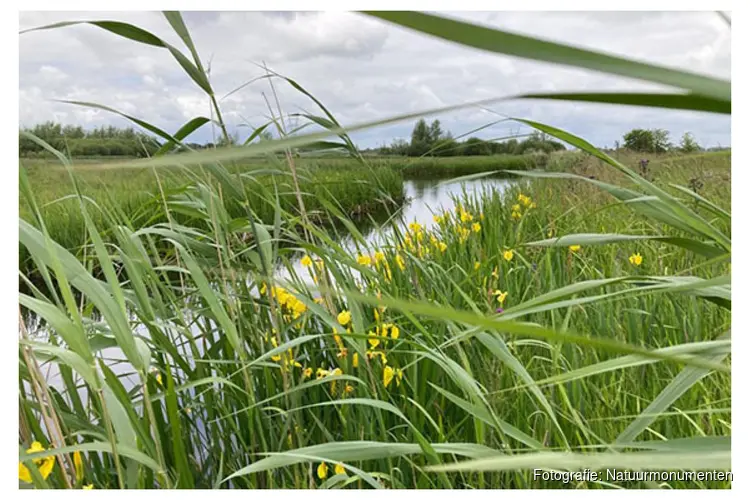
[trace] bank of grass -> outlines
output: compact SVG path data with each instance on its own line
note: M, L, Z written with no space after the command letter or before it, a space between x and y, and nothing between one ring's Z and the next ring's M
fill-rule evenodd
M219 177L215 168L124 169L101 168L102 162L75 164L71 172L49 161L22 160L21 165L25 170L48 230L53 239L68 249L81 252L89 242L72 178L76 182L81 193L92 205L91 216L98 227L107 228L108 213L119 212L134 230L169 221L184 225L205 227L205 220L187 202L179 203L198 180L222 187L219 198L224 205L230 218L245 217L249 208L264 222L272 225L277 206L301 216L294 184L289 168L276 159L270 158L230 165ZM362 223L372 218L381 219L403 202L403 182L400 174L387 166L375 164L363 164L355 160L307 161L298 161L300 190L308 219L322 225L338 221L336 214L340 213ZM23 196L19 198L19 211L22 218L38 225L28 202ZM21 249L22 270L26 268L27 254ZM166 208L170 203L173 211L168 218Z
M497 155L492 157L400 158L367 157L365 163L353 158L298 158L294 160L300 172L300 188L310 220L323 224L338 220L335 214L342 213L361 223L373 217L382 220L390 209L398 207L403 201L402 179L440 179L472 174L505 170L528 170L546 165L546 155ZM123 169L104 168L109 161L100 159L74 160L73 176L82 194L99 207L90 214L100 227L105 227L103 211L121 211L127 218L132 229L138 229L155 223L166 222L165 202L180 197L196 179L219 181L212 173L211 168ZM280 159L269 157L230 164L226 168L233 186L244 185L241 194L225 188L221 197L232 217L243 216L245 202L264 222L271 223L275 212L276 192L281 209L294 211L298 203L289 169ZM48 159L20 159L21 166L25 169L53 239L68 249L80 250L88 243L84 222L78 207L78 201L71 197L75 192L70 173L60 164ZM190 226L195 219L187 207L172 215L173 221ZM21 196L19 210L22 218L34 222L28 203ZM21 262L27 264L27 254L21 248Z
M300 170L301 189L305 195L305 206L318 221L331 220L331 214L322 201L333 202L338 210L356 219L381 212L385 205L396 206L404 200L401 179L440 179L472 174L505 170L529 170L546 165L546 155L496 155L491 157L401 158L368 157L365 164L353 158L299 158L294 161ZM128 215L135 227L145 224L165 221L164 198L179 194L196 179L211 178L211 168L198 168L138 169L107 169L107 159L74 160L73 175L82 193L96 203L116 207ZM26 171L33 189L56 240L68 248L79 247L85 239L83 222L75 200L69 198L75 192L69 172L65 168L49 159L20 159L21 165ZM278 189L281 207L290 211L297 203L289 169L278 159L261 158L226 166L234 184L245 184L245 196L253 209L266 222L275 212L265 193ZM22 218L31 221L28 203L21 197L19 208ZM255 174L249 182L248 172Z
M676 273L711 279L728 271L727 262L712 263L686 250L653 241L557 248L527 246L531 242L573 233L655 234L669 229L638 215L586 181L535 180L521 182L503 192L491 190L461 198L456 211L437 214L436 226L396 229L390 245L347 253L318 226L307 226L317 242L312 245L294 228L303 223L295 212L277 208L276 231L254 226L251 242L236 237L220 206L203 205L205 226L197 232L177 231L167 235L158 223L138 233L109 226L119 250L97 254L99 262L127 261L120 277L92 288L94 281L61 247L55 250L83 297L69 313L84 320L80 325L50 313L63 307L51 297L22 297L21 302L54 326L53 344L64 340L69 353L52 361L69 375L55 384L54 410L62 422L64 443L84 452L79 486L284 488L607 487L607 482L574 481L568 484L536 479L529 471L431 472L430 465L479 458L518 460L532 451L566 451L601 457L618 450L663 450L654 460L674 460L681 441L720 447L731 434L730 373L709 371L652 415L644 412L686 368L672 356L679 352L712 352L717 362L729 354L722 336L730 327L730 311L689 293L643 290L617 280L539 302L551 292L573 284L622 277L649 279ZM705 179L701 194L725 209L729 207L729 155L697 163L662 162L653 182L665 188L698 175ZM102 367L110 397L106 412L93 388L99 375L65 371L71 355L99 357L98 348L116 345L123 350L105 357L119 376ZM310 257L307 277L291 273L291 282L278 283L266 269L269 262L294 258L297 252L280 242L292 242ZM27 385L21 385L21 435L50 447ZM613 182L622 177L587 155L569 162L571 172ZM23 225L20 240L42 262L54 267L38 231ZM107 416L120 413L114 433L120 444L119 464L107 451ZM671 488L729 487L728 481L666 481ZM667 360L633 357L633 349L663 349ZM180 243L176 253L149 252L167 237ZM162 276L164 267L184 270L179 288ZM59 461L45 482L58 487L65 485ZM82 313L93 308L104 314L95 327ZM217 188L196 179L196 192L219 194ZM147 351L147 358L127 350L127 337ZM105 307L118 294L124 294L126 309ZM42 343L32 343L37 353L52 352ZM140 388L125 380L131 374L141 378ZM616 485L641 488L649 484L636 481Z
M481 173L498 172L497 176L508 175L499 172L505 170L529 170L545 167L549 156L543 153L537 154L513 155L438 157L405 158L397 160L390 160L394 167L400 171L406 179L434 179L455 177Z

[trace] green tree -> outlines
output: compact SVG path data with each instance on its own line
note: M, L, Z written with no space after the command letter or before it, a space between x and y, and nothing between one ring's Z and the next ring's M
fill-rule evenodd
M490 145L487 142L475 137L470 137L464 144L462 151L463 155L469 156L473 156L490 155L492 152Z
M701 150L700 146L695 139L691 132L685 132L682 136L679 149L685 153L691 153L696 152Z
M643 152L653 152L655 140L653 133L649 130L641 129L634 129L623 136L624 147L632 151Z
M653 130L655 141L655 151L653 152L660 153L665 152L672 148L672 145L669 140L669 132L663 129L655 129Z
M629 150L647 153L660 153L668 151L671 147L669 140L669 132L663 129L634 129L624 135L624 147Z
M429 142L434 145L443 138L443 132L441 126L440 121L436 119L431 123L429 130Z
M551 153L551 152L565 149L565 147L562 143L549 139L543 134L537 131L536 131L519 143L513 152L515 154L524 154L529 152L540 151L547 153Z
M422 156L429 151L431 144L431 130L424 119L420 119L416 124L412 132L408 156Z

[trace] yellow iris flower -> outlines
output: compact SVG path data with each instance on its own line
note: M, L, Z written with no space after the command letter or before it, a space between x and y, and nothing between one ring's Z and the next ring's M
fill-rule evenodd
M317 468L317 475L319 479L324 479L327 477L328 473L328 467L326 463L325 462L321 462Z
M372 263L372 258L368 255L363 254L363 255L358 256L357 261L358 264L365 266L370 266Z
M497 298L498 303L502 305L504 302L508 294L508 292L503 292L499 290L495 290L494 294Z
M340 325L345 326L351 321L351 314L349 311L345 310L338 314L337 319Z
M51 473L54 467L55 461L55 457L53 456L42 458L32 460L37 467L43 479L46 479ZM32 483L31 473L24 463L19 462L19 479L27 483ZM40 442L36 441L26 450L29 453L45 451L45 449Z
M383 378L384 386L388 387L395 377L397 387L400 386L400 383L403 377L403 371L400 369L395 369L390 366L385 366L383 373Z
M640 266L642 264L643 258L640 254L641 253L634 253L636 254L632 254L629 258L630 263L636 266Z

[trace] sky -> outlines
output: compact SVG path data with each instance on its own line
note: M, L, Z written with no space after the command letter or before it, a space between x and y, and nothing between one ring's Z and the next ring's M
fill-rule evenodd
M210 66L210 77L226 124L242 140L270 118L268 102L276 112L276 103L267 79L256 80L224 98L228 93L265 73L261 64L298 82L332 112L341 124L348 125L446 106L522 93L564 91L665 90L669 88L592 72L483 52L429 37L353 12L186 12L182 13L205 66ZM27 33L19 38L19 125L24 127L51 120L91 128L103 125L130 126L128 120L108 112L57 102L61 100L87 101L105 105L137 117L172 133L195 116L212 117L208 98L165 49L136 43L87 24ZM726 79L731 78L730 29L715 12L457 12L444 15L523 34ZM506 116L531 119L564 129L602 147L610 147L632 128L660 128L668 130L674 143L689 130L703 147L730 146L730 117L721 115L594 104L514 100L483 108L471 107L438 116L444 129L458 136ZM20 12L19 30L67 20L114 20L128 22L147 30L189 54L162 14L155 12ZM410 137L414 120L352 134L360 148L376 147ZM305 112L322 114L315 103L282 81L274 83L279 103L285 114ZM488 139L528 132L508 120L471 135ZM190 142L210 142L218 132L207 126L186 139Z

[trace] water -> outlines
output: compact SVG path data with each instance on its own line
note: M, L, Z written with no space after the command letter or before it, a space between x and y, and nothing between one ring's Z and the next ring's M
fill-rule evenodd
M428 229L435 224L432 216L447 210L452 210L455 206L455 199L465 193L471 195L493 190L502 192L513 183L506 179L487 178L464 180L412 180L404 182L404 193L407 201L402 208L398 217L397 226L404 229L410 222L416 222ZM371 228L365 235L365 240L369 249L373 250L392 242L393 229L390 223L386 226ZM301 254L291 264L294 275L309 285L313 284L307 269L300 263ZM356 243L352 237L347 236L340 243L342 247L355 255L359 250ZM289 281L292 275L289 269L284 267L279 267L276 275L279 281Z
M513 182L503 179L484 178L471 180L450 180L438 181L432 180L404 181L404 191L406 202L397 214L396 225L402 228L415 221L427 229L434 225L433 215L455 208L455 199L465 193L471 195L493 190L502 192ZM126 389L130 390L139 382L132 366L125 359L124 355L119 347L107 347L98 353L103 358L115 374L119 376ZM369 252L392 242L393 225L390 223L382 227L373 227L364 235ZM41 369L46 376L49 384L59 389L64 388L56 363L48 363ZM290 263L296 277L314 288L314 284L306 268L301 263L302 253ZM339 244L355 256L359 251L353 238L347 236ZM290 281L292 276L289 269L280 265L276 276L279 282ZM148 330L142 325L135 325L134 330L138 335L148 336ZM42 329L36 331L36 335L49 333Z
M486 191L498 191L502 193L512 182L502 179L483 178L471 180L452 180L436 181L424 180L404 182L404 191L406 202L396 216L396 226L402 228L413 222L417 222L427 229L434 225L433 215L455 208L455 198L465 194L470 195L478 195ZM108 347L101 350L98 354L119 378L126 390L132 390L139 382L139 378L119 347ZM370 252L392 242L393 225L389 223L383 227L371 227L364 237ZM64 386L57 363L45 363L42 367L42 372L50 385L59 390L64 390ZM314 286L310 275L300 262L302 254L290 263L295 275L309 285ZM359 251L355 241L348 235L340 243L343 248L355 254ZM279 266L276 277L280 282L291 280L290 268ZM145 327L139 324L134 326L135 333L146 337L150 334ZM201 434L205 424L199 417L196 421ZM82 390L78 392L86 403L87 393ZM43 329L36 334L49 334ZM142 406L135 410L142 413ZM199 351L203 345L199 343ZM45 422L39 422L43 427Z

